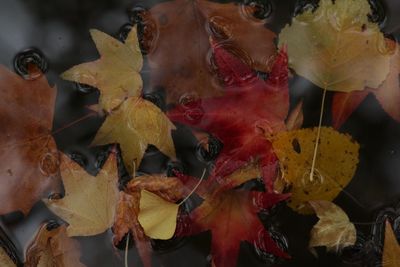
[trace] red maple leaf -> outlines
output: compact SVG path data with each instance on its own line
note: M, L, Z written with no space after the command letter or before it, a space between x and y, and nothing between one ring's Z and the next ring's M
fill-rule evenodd
M242 183L242 179L237 177L230 180L228 184L222 185L216 182L212 183L202 184L196 191L204 200L200 206L195 209L188 215L181 215L178 221L176 236L188 236L195 235L210 230L212 234L211 247L211 251L213 266L220 267L229 267L236 266L236 264L240 249L240 243L245 240L251 244L257 244L258 248L282 258L291 258L288 254L281 250L264 227L259 218L258 213L263 210L269 209L279 202L288 198L291 194L278 194L254 191L243 190L234 188ZM184 182L187 187L191 187L198 182L192 177L177 173L175 174Z
M284 121L287 115L289 107L288 78L287 53L284 48L278 55L267 82L261 79L243 62L213 42L214 59L218 69L218 74L225 84L225 92L223 96L196 100L178 106L168 112L169 118L174 122L185 124L212 134L223 143L223 147L215 162L215 167L211 175L210 180L223 178L253 160L258 160L262 168L262 175L268 189L272 189L272 182L276 175L277 159L272 150L271 144L264 135L286 129Z

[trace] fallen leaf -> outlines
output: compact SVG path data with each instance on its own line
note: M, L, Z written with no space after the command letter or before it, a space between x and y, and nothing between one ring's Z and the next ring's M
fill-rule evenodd
M79 249L79 245L78 241L72 239L67 236L66 226L62 225L52 230L47 230L47 223L40 228L40 229L32 242L27 249L27 253L25 265L27 267L86 267L80 261L81 254Z
M171 134L171 130L175 129L174 126L160 109L152 103L141 98L135 97L131 97L122 103L120 107L109 114L101 127L98 131L92 143L94 145L104 145L114 143L119 143L121 148L123 160L129 172L132 173L134 169L140 165L143 155L149 144L156 146L160 151L171 158L175 159L175 149Z
M118 176L116 156L112 153L96 177L92 176L76 163L64 155L61 164L61 175L65 190L65 196L60 199L45 199L44 201L49 209L69 224L67 228L68 236L89 236L102 233L113 225L115 217L115 210L118 199Z
M166 201L162 198L146 190L141 191L140 207L140 211L138 215L138 219L140 223L144 230L145 234L151 238L156 239L166 240L172 238L175 232L176 226L177 217L179 206L178 204L173 203Z
M400 70L400 54L398 46L395 42L387 40L388 43L392 46L397 47L396 52L391 58L390 71L388 76L381 86L378 89L368 88L364 91L360 92L342 93L336 93L333 98L332 111L332 117L333 125L336 129L340 128L343 124L357 108L367 96L370 92L374 95L382 107L392 118L398 122L400 122L400 82L399 78Z
M26 215L37 201L50 194L60 192L61 184L59 177L59 157L57 148L51 133L56 93L56 88L51 88L44 75L34 80L25 80L16 74L11 72L4 67L0 65L0 123L2 127L0 135L0 199L4 200L0 203L0 214L5 214L15 211L21 211Z
M219 74L224 78L226 91L225 96L200 99L176 107L167 113L172 122L182 123L207 132L222 141L223 147L215 162L215 166L209 179L222 179L237 170L254 160L259 160L262 171L262 176L268 188L272 187L272 182L276 175L277 160L271 148L271 143L265 138L265 134L286 130L285 121L289 107L287 58L286 53L283 49L276 60L268 81L260 80L251 69L237 58L213 42L215 62L219 68Z
M385 267L399 267L400 265L400 247L395 234L390 223L386 220L385 233L385 237L383 251L382 262L382 266Z
M253 176L257 171L248 170L240 170L223 180L230 181L227 186L220 186L215 181L206 187L210 190L206 193L202 194L204 201L187 216L181 217L178 224L176 235L181 236L189 236L198 234L207 231L211 230L211 253L214 266L236 266L237 259L239 254L241 241L244 241L254 245L257 244L259 248L280 257L286 258L290 257L279 248L264 227L258 216L260 211L269 209L279 202L289 198L288 194L284 195L235 189L239 184L258 177ZM177 176L182 179L186 186L193 184L193 179L185 175Z
M311 229L311 237L309 247L312 248L319 246L325 246L328 251L338 252L345 247L354 245L356 241L356 227L349 220L348 216L346 214L341 208L330 202L320 200L322 201L311 201L309 202L315 211L319 219L318 223Z
M322 88L334 91L347 92L364 90L365 87L378 88L386 78L389 72L390 58L393 53L393 49L387 45L383 34L380 30L378 25L369 21L368 16L372 11L368 0L321 0L316 11L308 10L293 18L292 23L283 29L279 37L279 45L288 44L289 64L297 73Z
M176 103L187 93L193 93L201 97L220 95L223 91L214 72L209 57L210 48L209 39L211 37L221 43L224 47L228 48L253 68L261 71L268 72L276 52L274 41L276 35L264 26L265 20L256 19L252 14L257 11L256 7L234 3L219 3L201 0L177 0L160 3L141 15L145 30L143 46L148 50L148 57L151 74L151 87L163 86L167 91L168 102Z
M5 267L16 267L16 265L11 259L8 255L3 248L0 248L0 266Z
M314 177L310 178L311 165L314 153L314 149L317 132L317 128L309 129L304 129L279 133L274 137L272 145L281 165L281 171L283 175L283 179L288 183L292 197L288 202L289 207L300 213L307 214L312 212L312 209L306 204L310 201L322 200L331 201L344 189L353 177L357 168L359 145L351 139L349 135L342 134L328 127L322 127L321 132L318 151L316 158Z
M126 98L133 96L140 96L142 87L142 79L139 73L143 65L143 61L138 41L136 28L132 28L124 44L116 39L98 30L91 30L91 36L95 43L101 57L95 61L81 64L70 69L62 74L62 78L68 80L96 87L100 90L100 96L99 103L102 108L108 112L120 105Z

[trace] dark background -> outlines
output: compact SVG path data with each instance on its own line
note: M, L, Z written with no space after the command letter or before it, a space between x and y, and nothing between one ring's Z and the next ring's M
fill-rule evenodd
M396 209L400 194L400 125L387 116L373 96L369 96L351 117L341 130L352 135L361 145L360 162L356 175L346 189L335 201L349 216L356 225L359 237L356 246L347 249L340 255L326 253L323 249L318 249L319 257L314 257L308 250L309 232L317 220L315 216L305 216L297 215L284 205L280 205L270 212L260 216L279 242L288 244L288 250L294 259L284 262L277 261L269 255L256 252L251 244L242 243L238 266L380 266L380 256L384 218L389 217L395 222L394 227L400 238L400 209ZM86 106L96 103L98 94L95 90L61 80L58 75L76 64L97 59L98 54L89 34L89 29L96 28L118 38L121 26L130 22L131 10L136 6L148 8L161 1L99 0L0 0L0 63L13 70L15 55L33 46L44 54L49 67L46 74L51 84L57 84L58 90L54 126L55 130L87 114ZM54 135L59 149L86 166L88 171L95 174L107 152L107 148L87 148L103 120L101 117L92 117L79 124L67 128ZM167 242L154 242L154 266L209 266L210 232L196 236ZM169 172L172 165L197 176L208 163L198 157L195 139L186 127L179 127L174 136L181 163L172 163L151 147L146 155L139 171L154 173ZM45 209L40 202L25 219L17 213L2 217L2 242L21 262L22 252L42 222L57 218ZM123 266L123 250L114 249L111 244L111 231L101 235L88 238L78 238L82 246L83 262L89 267ZM316 126L318 120L322 90L301 77L294 76L291 82L291 104L304 98L305 127ZM305 5L314 5L313 1L271 0L270 2L260 1L269 11L267 27L278 33L296 12L300 12ZM375 11L370 18L381 24L385 34L394 39L400 36L400 2L396 0L377 0L371 3ZM129 266L142 266L133 246L129 251ZM324 124L330 125L330 93L328 95ZM144 67L145 91L147 74Z

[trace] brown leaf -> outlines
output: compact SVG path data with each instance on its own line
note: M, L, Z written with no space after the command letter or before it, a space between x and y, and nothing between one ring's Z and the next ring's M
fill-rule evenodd
M276 50L274 43L275 34L264 26L265 21L257 19L252 15L255 11L255 7L232 3L223 4L202 0L176 0L159 3L142 15L146 31L144 35L144 47L149 51L148 58L152 74L151 81L151 87L162 86L168 91L168 102L176 102L187 93L192 93L201 97L218 95L222 93L219 82L214 73L210 58L211 50L209 40L210 36L239 57L249 65L258 70L268 72Z
M0 215L19 210L26 215L37 201L53 192L60 192L59 165L59 157L57 148L51 133L56 92L56 88L51 88L44 75L34 80L25 80L0 65L0 124L2 128L0 134L0 197L2 201L0 205Z
M400 265L400 247L395 234L394 233L391 224L387 221L386 220L384 246L383 250L382 265L384 267L399 267Z
M72 239L67 236L66 228L65 224L53 230L47 230L47 223L41 227L32 243L28 246L25 267L86 267L80 261L81 254L80 253L78 241Z

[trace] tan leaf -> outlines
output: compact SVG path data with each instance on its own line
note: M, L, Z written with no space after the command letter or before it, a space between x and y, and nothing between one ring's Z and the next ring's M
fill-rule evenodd
M287 44L288 48L290 66L299 74L322 88L333 91L348 92L358 90L364 90L365 87L378 88L386 78L389 72L390 57L393 52L393 48L387 45L383 33L381 33L378 25L369 21L367 15L371 13L371 9L368 0L321 0L317 11L308 10L294 18L291 24L285 27L280 35L280 45Z
M79 245L78 241L72 239L67 236L66 226L64 225L52 230L47 230L47 226L46 224L41 227L32 243L28 246L25 267L86 267L80 261L81 254L79 249Z
M49 209L69 224L67 230L68 236L89 236L99 234L111 227L114 222L115 209L118 199L118 179L117 164L115 155L111 154L100 172L94 177L87 173L84 169L64 155L62 159L61 168L62 178L65 190L65 197L58 199L44 200Z
M386 221L384 246L383 250L382 265L384 267L399 267L400 265L400 247L391 225L388 221Z
M312 210L307 203L313 200L322 200L331 201L343 190L354 176L358 162L358 155L359 145L352 140L350 136L340 133L331 128L326 127L322 127L321 132L318 153L317 151L314 176L310 178L311 167L313 159L317 128L309 129L303 129L278 133L273 140L273 148L280 162L283 178L289 186L292 195L288 205L297 212L304 213L312 213Z
M101 56L98 60L86 63L73 67L62 74L62 78L68 80L90 85L100 90L100 106L107 111L110 111L122 103L125 98L132 96L139 96L142 88L142 80L139 72L142 67L143 61L138 42L136 28L133 28L129 34L124 44L99 30L91 30L91 35Z
M141 162L143 155L149 144L156 146L160 151L171 158L175 158L175 150L171 134L171 130L176 129L173 125L162 111L152 103L141 98L135 97L130 97L116 110L109 115L97 133L92 145L102 145L114 143L119 143L122 151L122 155L125 165L130 173L134 171L134 166L139 166Z
M309 246L311 248L319 246L326 246L328 251L338 252L345 247L356 244L356 230L354 225L350 222L348 217L344 211L339 207L332 203L327 201L309 201L319 219L318 223L312 228Z
M3 267L16 267L16 265L11 259L8 255L3 248L0 248L0 266Z

